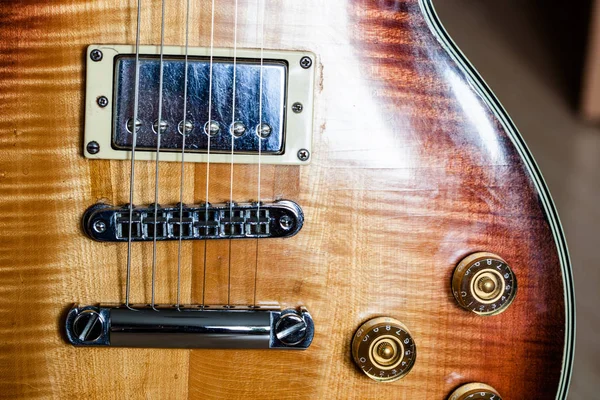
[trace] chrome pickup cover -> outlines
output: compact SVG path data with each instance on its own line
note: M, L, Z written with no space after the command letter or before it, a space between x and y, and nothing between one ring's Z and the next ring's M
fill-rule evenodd
M209 116L209 76L212 71L211 117L215 134L210 137L211 153L230 153L232 143L230 130L232 122L236 121L240 131L234 141L234 152L257 153L260 145L263 154L279 154L283 152L284 137L283 124L285 113L285 90L287 78L287 62L266 60L261 65L259 60L236 60L236 82L233 86L233 59L214 58L211 71L210 59L191 57L188 64L186 122L189 132L186 138L186 153L207 152L209 136L204 132ZM161 134L161 151L181 152L183 137L181 133L183 124L184 71L185 65L183 57L166 57L163 62L163 104L162 119L165 125ZM139 62L140 80L144 84L139 86L138 129L136 143L136 151L156 151L158 136L156 132L160 86L159 81L160 60L156 57L142 57ZM124 55L116 58L116 88L114 100L113 148L130 151L132 144L131 122L134 114L135 55ZM259 140L257 130L260 123L269 131L265 138ZM233 111L234 89L236 105Z
M153 241L156 225L156 239L160 241L169 240L190 240L246 238L273 238L290 237L299 232L303 225L303 214L299 205L290 200L282 200L272 203L250 203L183 205L182 209L179 205L163 207L158 205L156 217L154 205L133 208L131 223L130 222L130 210L128 206L115 207L104 204L96 204L86 211L83 218L83 229L89 237L98 241L113 242L128 241L130 226L132 241Z

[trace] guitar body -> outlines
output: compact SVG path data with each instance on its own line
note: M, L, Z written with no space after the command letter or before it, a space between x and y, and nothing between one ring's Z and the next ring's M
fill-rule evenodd
M130 162L112 160L90 160L82 157L85 91L86 47L93 43L135 44L137 3L132 0L60 1L0 1L0 352L0 392L5 398L168 399L201 398L445 399L462 383L486 382L508 399L564 399L568 388L574 341L574 304L570 265L565 242L550 195L520 135L497 101L447 37L428 0L397 0L265 1L264 48L309 51L316 54L313 145L310 164L299 166L261 165L262 199L291 199L301 205L305 218L303 230L293 238L261 240L190 242L183 243L181 296L184 303L227 304L251 304L255 295L260 302L276 302L285 307L307 306L315 322L315 337L307 351L75 348L64 340L64 317L73 304L122 303L125 297L126 243L96 243L85 236L80 227L84 211L94 203L128 204ZM351 339L361 323L378 316L391 316L410 328L419 353L414 368L405 378L389 384L372 381L352 362ZM500 315L481 317L458 306L449 287L454 269L464 257L479 250L498 254L511 265L520 286L514 302ZM176 302L178 242L158 244L156 299L164 305ZM134 303L150 302L152 242L133 244L131 296ZM239 0L238 48L260 48L257 1ZM210 47L211 1L191 1L190 46ZM233 1L216 2L214 46L233 48ZM190 203L203 201L207 182L206 163L190 163L185 166L184 200ZM235 165L233 198L245 201L256 200L258 165ZM160 44L160 1L145 0L141 15L141 43ZM184 45L185 2L167 2L165 44ZM160 204L179 202L180 163L160 163ZM154 162L136 162L135 204L154 202ZM210 164L210 202L225 202L230 197L230 164Z

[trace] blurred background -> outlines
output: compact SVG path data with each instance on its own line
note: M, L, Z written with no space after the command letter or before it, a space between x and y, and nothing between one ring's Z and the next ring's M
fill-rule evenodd
M577 327L574 371L568 400L600 399L600 315L600 168L600 104L600 2L597 8L592 0L561 1L549 0L434 0L438 14L452 37L495 93L520 130L539 165L556 203L569 246L574 275L577 313Z

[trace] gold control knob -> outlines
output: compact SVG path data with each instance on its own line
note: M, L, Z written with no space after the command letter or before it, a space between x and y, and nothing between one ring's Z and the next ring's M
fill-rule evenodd
M501 396L498 393L495 389L488 385L481 383L470 383L460 387L451 394L448 400L478 400L482 399L489 400L502 400Z
M452 279L452 291L457 301L460 306L477 314L485 316L498 314L504 311L511 304L515 297L517 289L517 280L510 266L500 257L492 253L478 252L470 255L462 260L455 269Z
M416 346L412 337L405 325L395 319L387 317L379 317L370 320L363 324L356 332L352 341L352 355L355 362L369 378L382 382L389 382L397 380L405 376L411 370L416 360Z

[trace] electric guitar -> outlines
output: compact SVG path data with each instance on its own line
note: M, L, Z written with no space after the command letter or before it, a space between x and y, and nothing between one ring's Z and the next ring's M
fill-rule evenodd
M348 399L566 399L572 365L575 318L571 268L564 235L547 187L520 134L495 97L444 31L430 0L213 0L47 1L0 1L0 390L4 398L167 399L199 398Z

